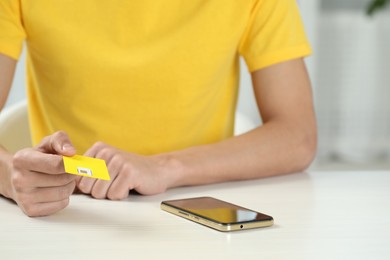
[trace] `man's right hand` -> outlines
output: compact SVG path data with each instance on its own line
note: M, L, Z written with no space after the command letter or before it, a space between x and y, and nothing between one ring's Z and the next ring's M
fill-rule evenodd
M50 215L65 208L69 203L69 198L75 188L75 175L65 174L63 163L62 156L71 156L75 155L76 151L65 132L60 131L44 138L38 146L31 148L27 148L19 151L10 157L8 171L5 175L6 177L2 184L5 191L3 195L14 200L26 215L33 217Z

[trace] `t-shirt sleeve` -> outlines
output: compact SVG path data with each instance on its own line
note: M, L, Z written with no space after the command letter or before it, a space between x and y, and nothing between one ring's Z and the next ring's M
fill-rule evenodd
M254 4L250 16L248 24L239 46L239 51L246 61L248 68L251 72L274 64L296 58L303 57L311 54L311 49L306 36L296 0L253 0Z
M23 42L26 37L25 31L23 25L21 15L21 9L20 0L0 0L0 53L4 54L13 58L18 59L22 50Z

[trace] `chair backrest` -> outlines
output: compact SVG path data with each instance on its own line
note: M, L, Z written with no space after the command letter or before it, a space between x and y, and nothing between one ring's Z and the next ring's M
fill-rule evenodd
M15 152L23 148L27 147L31 147L31 141L29 124L28 120L27 105L27 101L23 100L8 107L3 110L0 114L0 144L4 147L11 152Z
M245 114L242 112L237 110L235 114L235 120L234 135L239 135L251 130L258 126L256 124L250 117L249 117Z

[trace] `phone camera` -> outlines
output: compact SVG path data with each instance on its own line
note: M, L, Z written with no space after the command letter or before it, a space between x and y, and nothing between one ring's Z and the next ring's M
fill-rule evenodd
M240 225L241 230L243 227L243 225Z

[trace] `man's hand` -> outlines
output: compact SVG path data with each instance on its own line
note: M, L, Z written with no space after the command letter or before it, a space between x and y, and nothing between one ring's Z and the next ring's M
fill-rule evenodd
M9 187L6 196L14 200L20 207L25 214L32 217L50 215L66 207L69 203L69 197L73 192L75 188L75 176L65 173L62 159L62 155L71 156L75 154L75 149L72 145L66 133L62 132L56 132L56 133L43 139L39 145L33 148L27 148L17 152L10 161L8 187Z
M127 198L130 190L135 190L140 193L146 195L158 194L164 192L168 187L167 183L170 179L165 177L165 171L163 166L155 157L149 156L143 156L125 152L110 146L99 141L89 149L84 155L101 159L106 161L111 180L109 181L84 177L78 177L77 182L77 187L82 193L91 194L94 198L101 199L107 198L113 200L118 200Z

